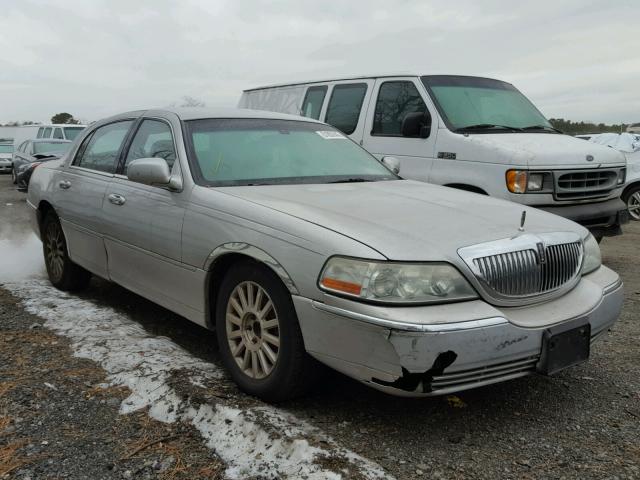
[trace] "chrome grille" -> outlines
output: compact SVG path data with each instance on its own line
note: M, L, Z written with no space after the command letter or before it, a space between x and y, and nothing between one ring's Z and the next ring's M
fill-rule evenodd
M594 170L586 171L574 171L563 173L557 173L556 188L556 198L561 200L568 199L594 198L608 195L617 185L618 172L611 170Z
M570 282L578 275L582 260L582 242L573 242L542 247L540 243L541 252L531 249L525 249L487 256L474 258L473 262L480 277L494 292L507 297L522 297L540 294L555 290Z

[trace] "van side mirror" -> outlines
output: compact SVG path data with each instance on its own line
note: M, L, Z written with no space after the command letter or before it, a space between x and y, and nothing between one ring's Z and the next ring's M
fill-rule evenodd
M129 180L147 185L151 185L168 186L171 176L167 162L161 158L140 158L132 161L127 168L127 176Z
M398 158L391 156L386 156L382 158L382 163L394 173L399 175L400 167L400 162Z
M431 117L428 111L423 112L413 112L406 115L403 120L401 129L402 137L427 138L430 136L431 124Z

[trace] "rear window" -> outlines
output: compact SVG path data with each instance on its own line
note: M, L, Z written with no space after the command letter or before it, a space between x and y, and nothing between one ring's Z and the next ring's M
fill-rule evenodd
M13 146L8 144L0 144L0 153L13 153Z
M52 153L64 153L69 149L70 143L64 142L35 142L34 145L35 154Z
M356 129L367 87L366 83L359 83L355 84L345 84L335 85L333 89L327 110L325 122L330 124L347 134L352 134Z

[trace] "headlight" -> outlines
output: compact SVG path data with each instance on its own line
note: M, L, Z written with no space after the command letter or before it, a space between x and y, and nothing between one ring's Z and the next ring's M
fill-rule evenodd
M582 275L592 272L601 266L601 254L599 246L596 240L591 233L584 241L584 257L582 269Z
M508 170L506 173L506 183L508 190L512 193L522 194L528 192L541 192L545 187L545 178L551 175L549 172L532 172L525 170ZM548 186L546 190L550 190Z
M326 264L320 276L319 286L322 290L360 299L385 303L396 303L415 304L466 300L477 298L477 294L462 275L452 265L445 263L399 263L370 261L341 257L332 257Z

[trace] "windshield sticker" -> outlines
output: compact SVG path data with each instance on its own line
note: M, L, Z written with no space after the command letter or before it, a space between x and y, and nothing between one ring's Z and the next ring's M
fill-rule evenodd
M345 139L346 137L340 133L336 131L316 131L316 133L325 139Z

